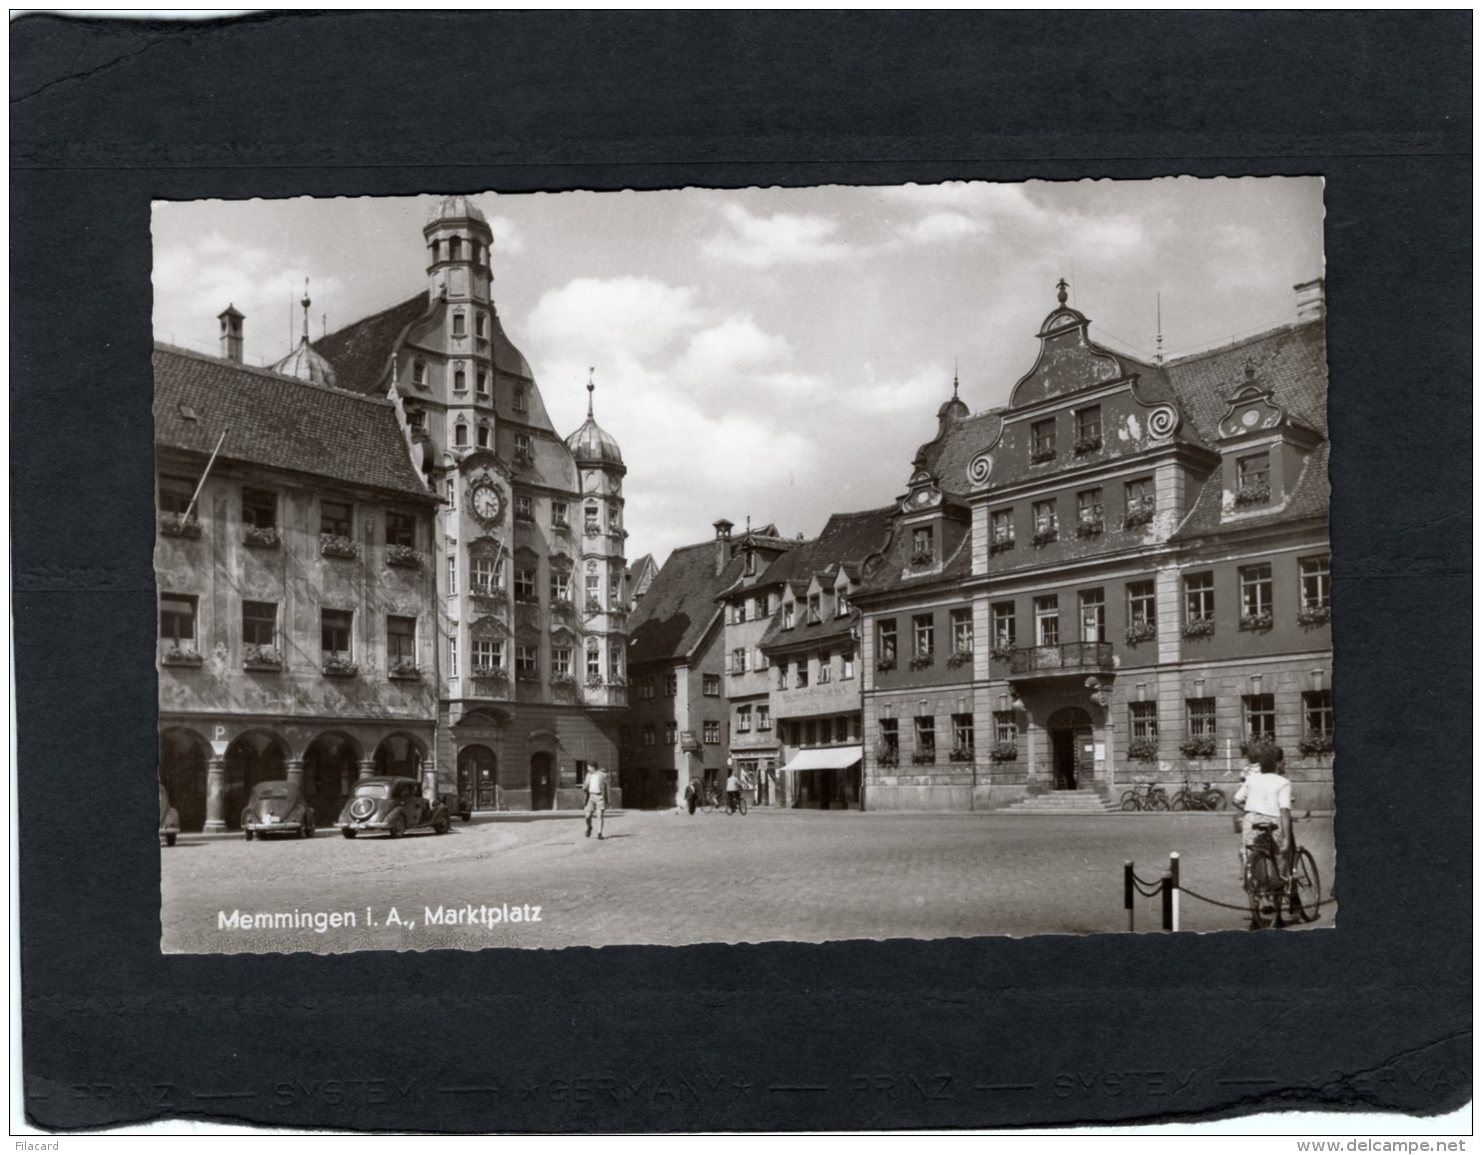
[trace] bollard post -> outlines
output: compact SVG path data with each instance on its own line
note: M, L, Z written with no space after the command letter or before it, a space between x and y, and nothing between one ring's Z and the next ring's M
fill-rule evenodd
M1165 871L1162 875L1162 929L1170 933L1173 929L1173 893L1172 877L1170 872Z
M1127 920L1127 930L1131 933L1134 929L1134 863L1129 860L1124 863L1124 904Z
M1171 852L1170 857L1171 901L1171 930L1177 933L1180 929L1180 878L1179 871L1180 861L1178 852Z

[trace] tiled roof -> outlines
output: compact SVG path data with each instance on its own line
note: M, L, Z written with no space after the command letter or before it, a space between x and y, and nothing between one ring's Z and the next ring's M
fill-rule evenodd
M1242 514L1236 517L1223 517L1222 512L1223 480L1218 469L1204 483L1189 514L1172 537L1176 541L1215 533L1257 528L1315 517L1325 517L1329 509L1331 493L1328 475L1329 443L1323 442L1308 456L1287 500L1283 505L1267 512Z
M867 566L862 592L869 595L929 587L943 582L956 583L971 575L971 526L962 522L958 527L958 538L940 569L916 569L910 565L913 544L908 534L896 534L882 553L871 558Z
M946 493L961 496L968 492L967 467L973 456L992 443L998 436L1004 410L992 409L955 422L936 438L922 446L918 454L924 468L938 479L938 485Z
M892 505L869 510L832 515L817 538L804 543L774 563L773 570L786 564L788 584L801 596L815 574L836 573L840 565L853 566L885 547L889 538L896 507ZM796 641L817 641L847 634L851 625L849 617L833 617L826 621L812 625L800 620L793 630L782 631L780 608L760 643L763 648L773 644L790 644Z
M631 618L628 657L630 666L650 662L681 659L692 653L722 612L716 600L720 592L734 582L740 574L744 562L738 550L718 576L715 571L716 542L711 541L675 549L658 572Z
M1283 327L1209 351L1168 361L1163 368L1173 389L1206 442L1212 445L1217 437L1217 423L1226 412L1228 398L1244 385L1244 368L1247 358L1254 363L1257 385L1274 390L1273 402L1285 408L1291 417L1327 436L1327 379L1325 349L1325 326L1320 320Z
M220 458L302 473L312 473L342 482L434 499L414 469L391 403L158 343L154 352L155 381L154 410L156 443L160 446L210 455L225 429Z
M411 298L313 342L313 348L335 367L338 387L355 392L382 395L387 388L383 383L389 368L391 354L405 328L429 313L429 294L424 291Z

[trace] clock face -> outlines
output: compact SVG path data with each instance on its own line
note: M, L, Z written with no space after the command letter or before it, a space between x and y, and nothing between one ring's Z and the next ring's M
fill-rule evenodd
M500 520L503 509L503 498L498 488L491 484L483 483L474 488L472 499L473 508L476 515L483 520L492 522Z
M1259 411L1252 409L1245 412L1241 417L1242 424L1247 428L1255 426L1259 419Z

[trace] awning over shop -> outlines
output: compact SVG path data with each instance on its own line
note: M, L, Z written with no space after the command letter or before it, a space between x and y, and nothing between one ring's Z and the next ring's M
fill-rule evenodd
M779 769L783 771L803 771L827 769L847 769L862 760L862 746L854 745L801 750L789 763Z

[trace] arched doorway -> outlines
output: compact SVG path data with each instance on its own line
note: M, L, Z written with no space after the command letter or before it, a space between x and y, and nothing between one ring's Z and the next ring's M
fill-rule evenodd
M383 738L376 748L374 758L376 774L414 778L420 783L422 779L422 768L426 759L426 748L417 737L402 731L398 731Z
M544 752L537 752L531 756L530 768L531 802L531 810L550 810L554 808L556 786L554 760L551 754Z
M497 760L493 750L481 744L463 746L459 751L457 761L457 786L459 797L468 801L474 810L494 810L498 808L498 781Z
M305 752L303 789L315 814L316 821L320 826L333 824L357 777L361 750L358 743L347 734L330 732L316 737Z
M266 731L250 731L236 738L229 747L225 758L226 788L223 816L227 829L239 829L242 809L253 786L260 782L286 780L287 746L279 736Z
M206 817L207 765L211 751L204 738L187 728L174 728L163 731L160 737L160 758L159 775L166 788L171 804L177 811L183 831L197 832L204 829Z
M1075 707L1065 707L1053 713L1047 723L1051 746L1051 760L1054 788L1058 790L1073 790L1090 781L1093 766L1092 744L1093 740L1091 719L1085 710Z

